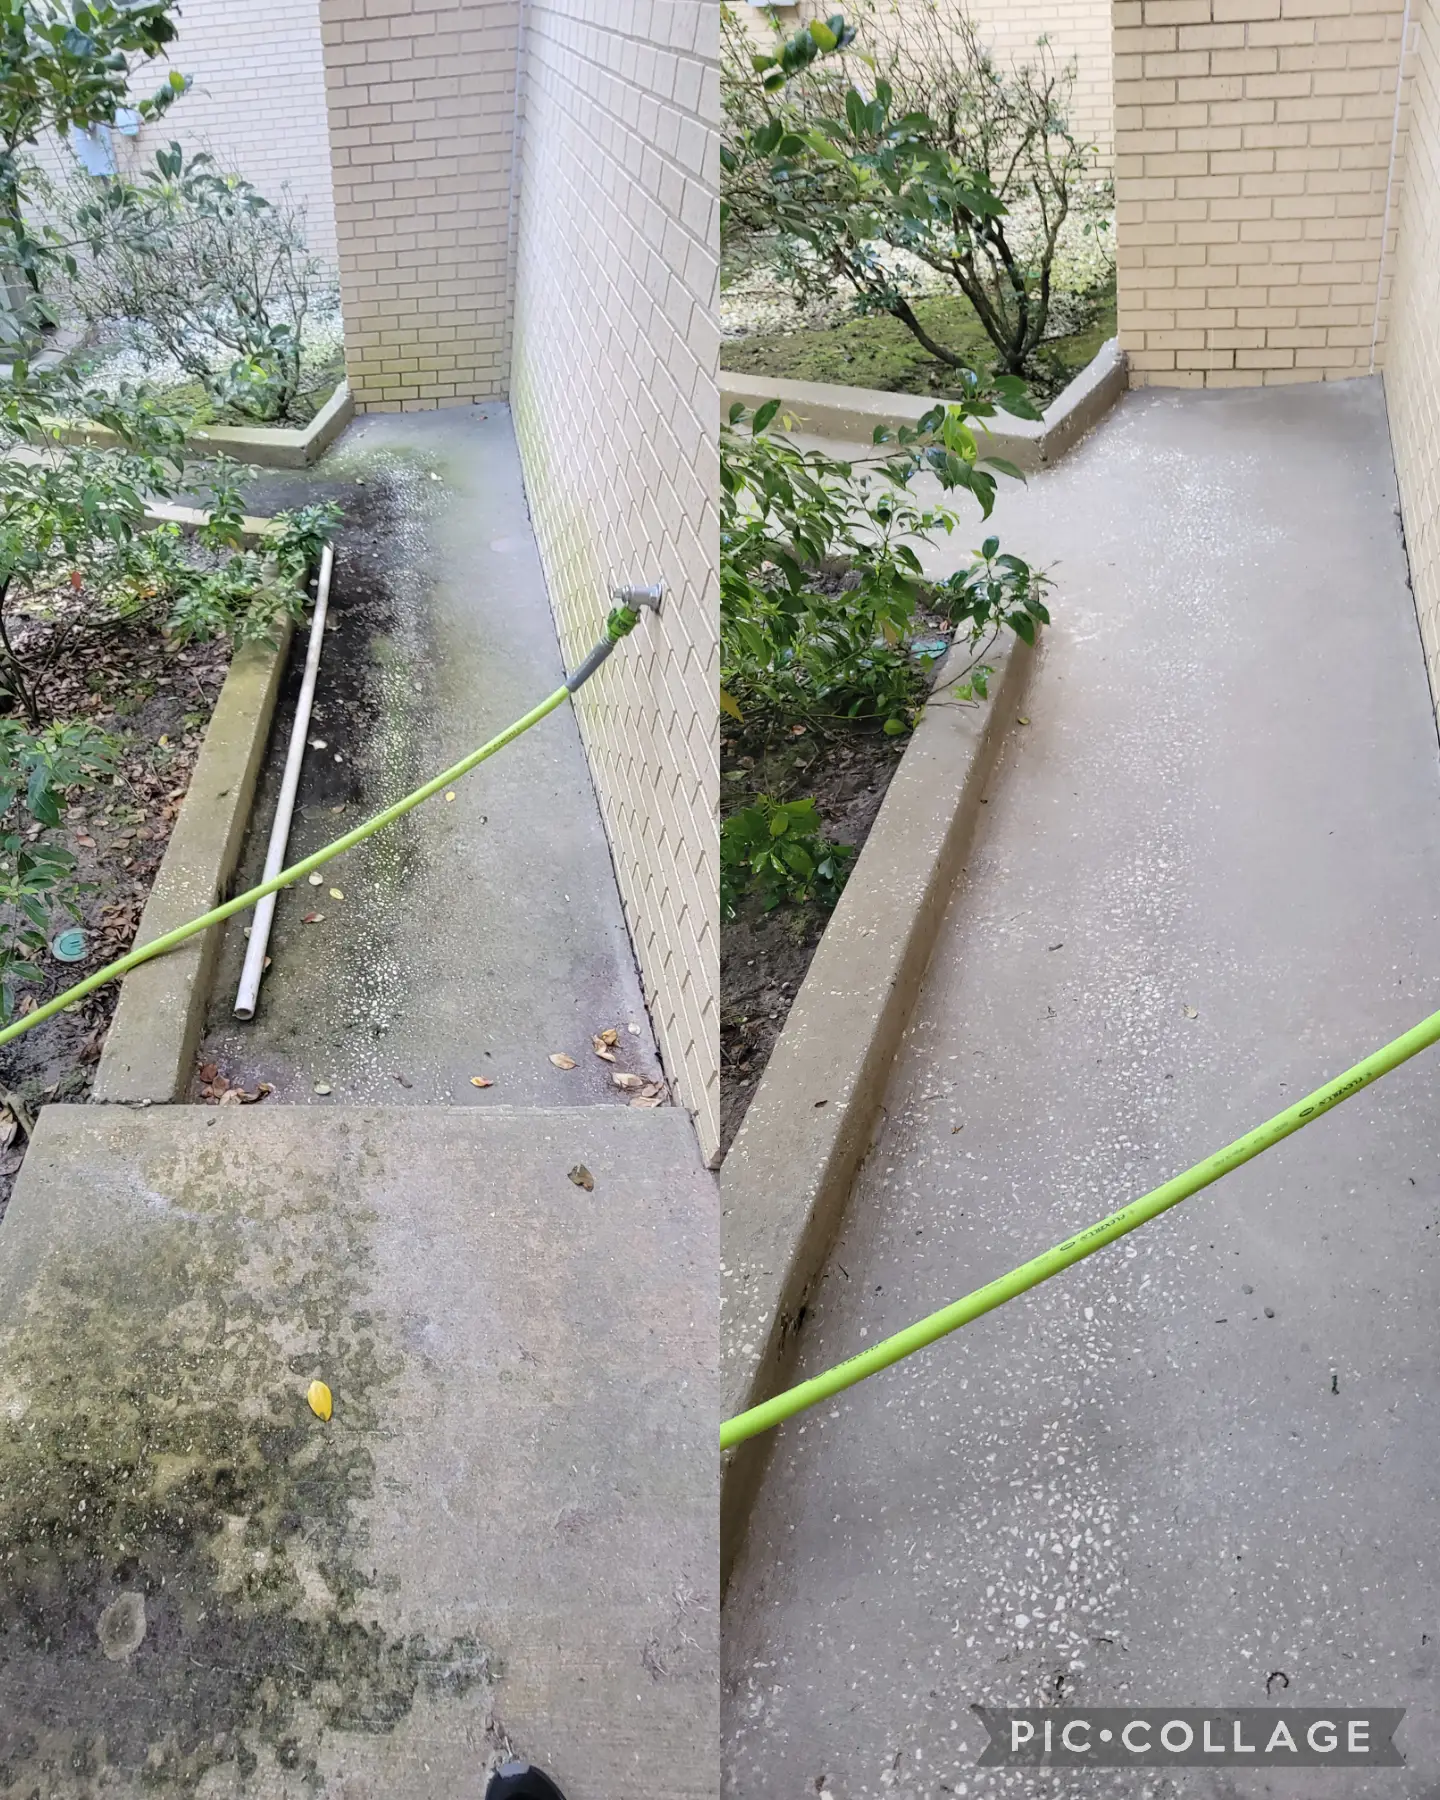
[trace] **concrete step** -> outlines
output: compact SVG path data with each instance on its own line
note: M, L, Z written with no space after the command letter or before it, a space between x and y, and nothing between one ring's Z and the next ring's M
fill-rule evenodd
M98 1794L475 1800L489 1759L508 1747L550 1767L574 1800L677 1800L716 1792L716 1196L685 1115L672 1110L258 1106L251 1108L46 1108L0 1234L0 1792L67 1800ZM306 1402L314 1379L334 1392L328 1424ZM582 1164L594 1189L568 1178Z

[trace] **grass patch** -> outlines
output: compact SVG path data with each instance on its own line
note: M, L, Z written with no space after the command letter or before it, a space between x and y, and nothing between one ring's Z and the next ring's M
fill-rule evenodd
M937 398L962 398L955 372L929 355L906 328L888 314L851 319L832 327L723 340L721 351L721 368L739 373L785 379L832 383ZM1037 398L1046 404L1089 363L1116 328L1116 306L1113 283L1099 300L1092 323L1082 331L1046 342L1036 354L1036 373L1030 384ZM989 371L994 365L994 348L964 297L937 296L916 302L915 312L932 336L967 359L977 371Z

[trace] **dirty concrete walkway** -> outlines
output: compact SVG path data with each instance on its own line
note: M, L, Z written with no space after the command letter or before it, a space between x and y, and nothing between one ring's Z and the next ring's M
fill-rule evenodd
M573 714L567 706L456 785L452 802L439 798L327 867L322 883L281 894L258 1018L244 1025L230 1017L249 915L232 923L221 958L203 1057L238 1075L271 1082L283 1101L311 1101L317 1083L341 1101L543 1105L619 1102L607 1065L591 1054L592 1035L618 1029L624 1067L648 1077L660 1069L594 792ZM527 511L508 408L493 406L360 419L306 477L265 476L248 490L250 508L267 512L328 496L345 506L325 651L308 751L288 858L294 861L379 811L492 736L561 684L564 672ZM297 642L238 882L259 880L305 649ZM577 1060L575 1071L558 1071L547 1059L560 1051ZM597 634L609 601L596 593Z
M215 1800L479 1800L490 1765L514 1751L548 1765L573 1800L706 1800L715 1793L715 1211L688 1120L677 1110L265 1106L246 1108L53 1106L45 1110L0 1235L0 1792L53 1800L162 1800L201 1793ZM332 1388L334 1416L322 1423L305 1401L312 1378ZM583 1158L595 1181L586 1194L565 1173Z
M803 1332L800 1375L812 1374L1012 1266L1222 1144L1440 1005L1440 770L1427 683L1404 563L1381 388L1360 382L1237 393L1135 393L1070 460L1000 502L994 528L1023 556L1058 564L1054 628L1002 766L886 1098L886 1120ZM1143 1232L782 1431L725 1607L725 1790L736 1800L1051 1794L1055 1778L980 1772L974 1703L1403 1705L1406 1768L1344 1777L1345 1800L1440 1794L1440 1108L1433 1052ZM1212 1771L1060 1778L1066 1794L1249 1799L1337 1794L1336 1777Z

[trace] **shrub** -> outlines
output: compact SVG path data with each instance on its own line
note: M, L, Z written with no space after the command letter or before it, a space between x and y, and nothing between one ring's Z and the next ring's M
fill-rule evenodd
M66 847L46 840L44 833L60 824L60 799L68 789L94 781L113 766L109 742L84 723L56 724L34 733L12 719L0 719L0 1023L8 1023L15 1016L19 987L43 982L42 960L49 943L54 916L58 911L79 918L79 902L88 890L77 881L75 857Z
M862 0L853 14L815 22L763 54L727 6L724 36L725 139L722 148L723 218L727 238L760 233L778 243L781 270L802 294L815 284L853 294L857 311L890 313L938 362L961 369L966 359L930 333L915 311L903 258L909 256L956 285L996 347L998 368L1015 376L1029 373L1049 323L1059 236L1076 205L1090 205L1089 228L1100 229L1094 148L1076 139L1066 119L1075 77L1074 63L1060 66L1042 37L1032 60L1003 71L956 0L935 0L900 11Z
M16 313L0 307L0 338L22 342L39 326L57 322L44 294L45 278L70 249L53 225L35 229L26 214L36 167L27 154L47 134L114 123L121 109L132 107L146 120L156 120L188 88L186 77L174 71L154 94L136 102L131 95L132 79L147 60L162 55L176 36L176 0L0 0L0 266L19 271L28 295Z
M202 387L214 403L266 422L292 417L302 383L305 322L330 287L323 266L306 247L303 215L286 199L271 203L243 176L218 169L207 154L185 157L180 145L171 143L141 180L122 183L87 176L76 168L51 202L67 235L85 247L71 261L69 298L78 315L93 324L117 322L134 347L147 358L168 357Z
M961 407L936 407L913 429L876 433L876 457L863 465L841 461L821 451L801 449L770 430L778 405L771 402L752 417L733 408L721 440L721 603L722 709L753 732L775 731L799 720L819 724L838 719L877 722L892 736L905 733L926 696L934 652L914 653L910 640L921 602L942 616L990 621L997 591L979 581L934 593L924 579L916 547L953 531L959 520L949 508L914 501L910 487L921 471L934 475L946 491L967 490L988 516L995 494L994 470L1019 475L1007 464L981 458L979 444ZM1029 567L1013 557L1004 560L1012 584ZM1031 617L1022 605L1006 603L1004 622ZM994 409L974 400L969 415L978 421Z
M825 833L813 799L805 798L783 803L764 796L725 819L721 832L721 913L727 919L734 916L741 898L748 892L758 892L767 911L786 901L794 903L815 900L828 909L838 900L855 853L851 847L830 842Z

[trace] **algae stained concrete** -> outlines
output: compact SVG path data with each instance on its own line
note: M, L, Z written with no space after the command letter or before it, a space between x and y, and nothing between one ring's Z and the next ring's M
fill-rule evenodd
M492 1760L512 1749L549 1766L573 1800L697 1800L716 1791L715 1208L688 1123L678 1111L250 1108L47 1108L0 1234L0 1791L61 1800L203 1793L210 1800L476 1800ZM328 1423L306 1403L312 1379L333 1390ZM588 1192L566 1173L583 1161L594 1179Z
M1134 393L1068 461L1001 499L993 528L1021 555L1058 564L1055 619L933 962L886 1097L886 1120L802 1332L800 1375L812 1374L1013 1266L1258 1123L1440 1004L1440 769L1378 382L1222 393ZM1237 1768L1058 1777L1067 1796L1430 1800L1440 1788L1440 1111L1433 1051L1133 1237L782 1430L725 1605L725 1791L740 1800L818 1792L842 1800L1051 1793L1054 1776L975 1769L985 1738L972 1703L1403 1705L1401 1771L1262 1773Z
M326 868L323 881L281 894L258 1016L248 1025L231 1017L248 916L227 931L203 1053L230 1072L273 1083L278 1099L313 1102L318 1084L340 1101L547 1105L621 1102L608 1066L590 1052L593 1034L618 1029L624 1068L649 1076L660 1069L604 832L574 716L567 705L439 797ZM288 860L315 850L435 775L521 716L565 679L527 509L507 407L488 406L361 419L307 476L265 475L246 492L249 509L268 513L326 496L344 505L325 652ZM238 885L259 880L304 652L303 632L294 647L287 703L279 710ZM575 1058L578 1069L559 1071L547 1059L556 1052ZM596 591L597 637L610 602Z

